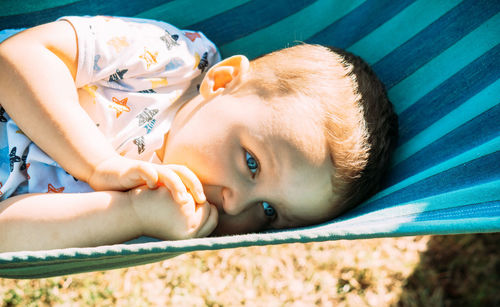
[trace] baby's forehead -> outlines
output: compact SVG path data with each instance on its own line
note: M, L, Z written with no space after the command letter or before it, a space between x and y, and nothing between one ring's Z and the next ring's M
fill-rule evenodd
M273 98L273 101L265 101L261 107L264 114L260 123L261 131L274 143L283 145L282 149L302 159L314 164L322 163L328 155L324 134L323 121L322 122L320 111L316 103L308 102L306 97L289 96L287 97L279 97Z

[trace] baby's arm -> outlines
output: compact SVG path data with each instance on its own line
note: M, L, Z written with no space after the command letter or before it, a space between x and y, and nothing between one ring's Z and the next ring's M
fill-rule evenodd
M117 155L112 147L79 104L78 96L74 80L77 67L77 53L76 36L72 27L68 22L60 21L39 26L23 32L7 40L0 47L0 103L27 136L72 175L87 182L96 167L102 162Z
M7 40L0 47L0 103L14 121L28 137L72 175L88 183L96 190L126 190L144 184L152 188L156 186L159 175L154 166L149 163L128 159L118 155L114 149L80 105L74 79L76 74L78 54L76 36L72 26L68 22L60 21L39 26L23 32Z
M125 241L141 235L140 225L130 203L126 192L118 192L71 193L27 194L12 197L0 203L0 252L26 250L38 250L59 248L92 246L116 243Z
M217 224L217 211L214 206L208 204L196 205L192 199L184 205L180 205L173 200L168 190L163 187L153 191L142 186L127 192L111 191L87 193L29 194L15 196L0 203L0 252L27 250L36 250L75 247L86 247L119 243L144 235L166 240L182 239L207 236L211 233Z
M9 39L0 45L0 103L26 135L52 158L63 168L75 177L89 183L96 191L113 190L127 190L145 184L154 189L158 182L165 184L172 191L178 202L183 202L182 195L188 188L198 203L203 203L205 199L201 185L192 172L179 166L160 166L145 162L125 158L119 155L80 105L74 79L77 71L78 52L76 35L72 26L67 21L59 21L32 28Z

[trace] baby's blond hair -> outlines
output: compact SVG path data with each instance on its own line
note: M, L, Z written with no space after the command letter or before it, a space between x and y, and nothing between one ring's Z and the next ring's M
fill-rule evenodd
M324 134L331 159L336 170L332 177L333 190L342 196L335 204L345 210L364 200L375 192L387 167L390 154L394 149L397 132L397 118L387 97L384 87L367 64L360 58L342 50L315 45L302 44L265 55L252 61L250 73L240 91L251 90L264 99L277 96L294 95L311 98L302 100L311 103L310 107L318 109L318 121L324 128Z

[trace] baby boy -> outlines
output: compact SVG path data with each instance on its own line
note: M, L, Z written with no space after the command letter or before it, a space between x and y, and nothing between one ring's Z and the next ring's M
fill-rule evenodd
M0 55L1 153L0 251L103 245L122 242L143 235L166 239L178 239L310 225L332 219L376 192L394 146L397 133L397 120L383 86L370 69L360 58L341 50L309 45L300 45L269 54L250 62L243 56L234 56L220 62L216 47L199 32L185 32L163 23L105 17L68 17L55 22L27 30L0 44Z

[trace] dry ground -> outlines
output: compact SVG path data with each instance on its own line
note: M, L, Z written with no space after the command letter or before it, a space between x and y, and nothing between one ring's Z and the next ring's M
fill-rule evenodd
M7 306L350 306L500 306L500 234L481 234L479 235L428 236L392 238L254 247L189 253L166 261L132 268L35 280L16 280L0 279L0 306Z

